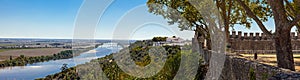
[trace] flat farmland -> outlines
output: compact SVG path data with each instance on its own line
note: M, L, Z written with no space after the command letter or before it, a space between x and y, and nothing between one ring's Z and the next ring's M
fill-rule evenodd
M275 66L277 66L277 63L276 54L258 54L258 56L257 60L254 60L254 54L241 54L243 57L249 60L257 61L261 63L270 65ZM293 57L294 55L295 68L297 72L300 72L300 54L294 54Z
M0 49L0 61L7 60L10 58L11 55L13 58L19 57L20 55L29 56L33 56L52 55L60 52L64 50L68 50L67 49L59 48L38 48L34 49Z

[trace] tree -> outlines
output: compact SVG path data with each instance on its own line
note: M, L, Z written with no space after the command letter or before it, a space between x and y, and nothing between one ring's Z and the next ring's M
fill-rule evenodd
M20 58L24 58L25 56L24 55L20 55Z
M68 69L67 65L69 64L64 63L62 67L61 66L61 71L64 71Z
M292 70L295 70L294 62L293 57L291 42L290 34L291 30L292 27L297 26L299 25L300 15L300 1L298 0L261 0L264 2L268 4L271 8L273 17L274 17L275 27L275 33L273 34L270 32L266 31L266 28L264 24L262 24L261 20L258 20L257 17L259 15L255 15L253 12L255 11L250 10L249 5L246 5L247 1L246 2L241 0L237 0L237 1L243 9L247 12L247 16L248 16L255 20L255 21L265 34L267 34L273 37L275 41L276 51L277 61L278 67L284 68Z
M153 37L152 40L153 41L155 42L166 41L167 37Z
M278 67L290 69L295 71L290 36L291 27L296 26L300 30L299 22L300 18L300 0L243 0L245 1L239 0L214 0L216 3L222 17L224 21L226 32L227 38L228 40L228 32L229 26L233 26L235 24L240 24L249 27L253 20L255 21L264 34L272 36L274 38L276 49L277 61ZM161 15L168 20L170 24L178 23L178 27L182 30L187 30L194 29L196 37L203 36L209 41L210 36L208 32L208 27L201 15L187 0L178 0L174 1L166 0L148 0L147 4L149 8L149 12L153 13L157 15ZM274 16L275 26L276 30L274 34L266 28L263 22L269 20L267 19ZM179 16L184 18L189 22L185 22L181 19L173 15L175 11L169 11L169 8L165 8L168 7L175 10L180 13ZM150 6L155 3L165 5L163 6Z
M190 3L188 0L175 0L177 1L171 0L148 0L147 4L149 8L149 12L154 14L163 16L166 20L167 19L170 25L177 23L179 28L182 30L194 30L195 32L195 37L200 43L203 42L201 38L205 38L208 42L207 41L209 50L210 48L210 41L209 27L206 22L196 8L192 5ZM233 27L235 24L244 25L248 28L250 28L250 24L253 22L246 15L245 10L244 12L240 6L235 6L238 4L233 0L215 0L213 1L217 3L217 6L219 10L225 25L226 35L227 41L229 41L229 27ZM257 6L250 8L257 11L255 14L259 14L262 15L258 17L258 19L263 21L267 21L268 17L267 16L270 12L269 8L263 8L260 6ZM154 5L152 4L160 4L164 6ZM256 3L249 3L252 5L256 5Z
M176 36L172 36L172 38L176 38Z
M13 60L12 56L10 56L10 60Z
M246 13L247 12L243 11L242 7L238 6L238 3L236 3L236 0L213 0L216 2L217 6L217 7L220 11L220 13L224 22L225 30L227 31L226 34L227 42L229 38L229 27L233 27L236 24L242 25L246 27L246 28L250 28L251 26L252 21L248 16L247 18ZM272 15L271 14L271 12L269 6L263 5L261 4L266 4L262 1L255 1L251 2L251 0L248 0L249 3L247 4L252 5L249 10L253 10L255 15L256 14L260 16L257 17L257 19L262 21L263 22L268 21L268 16Z

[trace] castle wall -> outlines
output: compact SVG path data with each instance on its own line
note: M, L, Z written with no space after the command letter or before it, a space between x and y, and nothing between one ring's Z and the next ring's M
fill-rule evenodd
M218 80L299 80L300 78L300 73L286 69L280 68L273 66L265 64L255 61L248 60L238 56L228 54L225 56L225 60L224 65L217 65L219 66L223 66L222 71L220 75ZM206 78L211 78L216 76L218 76L214 74L214 71L210 71L206 74ZM212 63L211 61L210 63ZM210 56L209 57L210 59ZM215 75L212 75L213 74Z
M300 73L298 72L291 71L287 69L284 69L268 65L253 61L250 61L246 59L240 58L235 56L231 56L227 55L226 58L223 70L222 69L222 73L219 79L220 80L299 80L300 78Z
M262 33L243 33L240 31L237 32L237 33L234 31L232 31L230 37L230 46L233 51L243 53L254 53L252 52L261 53L274 53L275 51L275 46L274 39L272 37L265 35ZM300 37L299 32L296 36L294 32L291 33L292 44L293 52L300 52ZM242 35L243 34L245 35Z

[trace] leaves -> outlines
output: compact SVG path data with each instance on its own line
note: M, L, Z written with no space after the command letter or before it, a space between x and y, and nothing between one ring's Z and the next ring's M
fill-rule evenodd
M155 14L155 15L159 15L166 19L168 21L169 25L173 25L177 24L181 31L182 30L191 30L196 31L195 36L204 36L208 41L210 37L209 28L213 27L208 24L203 17L200 13L189 1L190 0L148 0L147 4L149 9L149 12ZM253 22L252 18L247 16L247 14L239 4L234 0L214 0L221 15L224 22L225 29L227 33L226 36L230 36L228 35L229 29L229 27L234 27L234 25L241 25L247 28L250 28ZM255 14L257 15L259 20L263 22L267 21L271 16L272 18L272 13L269 6L267 4L266 0L245 0L246 3L254 13ZM206 10L201 10L204 11L209 11L212 9L208 8L212 5L198 4L200 5L196 7L207 7Z

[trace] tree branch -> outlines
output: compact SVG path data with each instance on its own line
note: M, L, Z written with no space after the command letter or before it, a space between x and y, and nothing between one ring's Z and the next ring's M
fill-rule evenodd
M229 3L229 7L227 13L227 19L230 20L231 16L230 17L231 10L233 3L234 0L229 0L230 2ZM230 21L228 21L228 24L230 24Z
M293 0L294 3L296 7L300 7L300 0ZM295 12L299 14L299 11Z
M288 9L289 7L290 9L293 13L294 15L296 11L295 10L289 2L288 0L284 0L287 5Z
M264 34L272 36L270 35L272 35L271 32L268 31L265 26L262 22L260 19L259 21L259 19L253 12L244 2L245 1L237 0L236 0L246 12L247 16L251 17L257 24Z
M202 36L207 37L205 36L209 35L209 31L208 33L207 31L204 27L203 29L203 25L196 25L196 29L195 32L200 33Z
M289 25L289 27L293 27L294 25L298 24L298 23L300 20L300 14L296 16L297 17L293 19L293 20Z
M221 5L219 0L216 0L216 4L218 9L220 9L220 5Z
M289 17L291 17L292 20L296 19L295 18L292 13L288 12L287 13ZM298 24L295 25L298 30L299 33L300 31L300 25ZM293 27L292 25L291 27Z
M293 26L296 25L297 29L299 30L300 29L300 25L299 24L297 24L299 20L298 21L295 21L296 20L298 19L293 16L294 15L296 14L296 10L292 6L288 0L284 0L287 5L287 6L291 10L290 12L287 11L288 12L288 14L294 20L294 22L291 22L290 26L292 28ZM296 23L295 23L296 22Z

